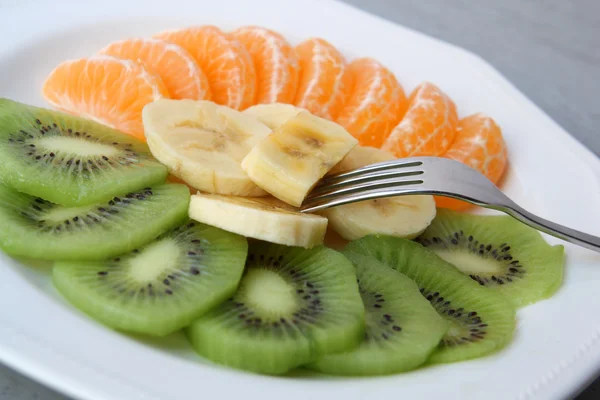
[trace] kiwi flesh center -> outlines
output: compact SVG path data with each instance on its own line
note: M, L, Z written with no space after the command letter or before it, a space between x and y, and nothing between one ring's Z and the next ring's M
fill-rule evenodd
M85 215L95 208L92 206L84 206L82 207L54 207L47 210L43 217L44 220L53 223L61 223L64 221L70 220L81 215Z
M131 277L139 283L145 283L153 281L163 274L176 271L180 254L180 250L177 244L173 241L169 239L164 239L151 244L145 248L138 254L129 260L129 272Z
M463 272L467 274L480 274L497 275L502 273L504 269L501 265L494 260L478 257L461 251L439 250L435 253L448 262L454 265Z
M108 157L116 155L120 153L119 149L113 146L108 145L83 139L63 136L53 136L51 137L43 137L36 140L37 146L42 148L49 152L57 152L74 153L81 157L99 157L104 156Z
M481 242L472 235L461 230L450 233L446 236L437 236L426 238L419 238L418 242L432 250L442 258L455 266L481 285L486 286L503 285L523 278L526 272L520 261L515 258L511 252L511 247L507 242L499 245Z
M259 268L255 268L249 270L242 282L241 289L245 302L261 314L276 319L292 314L298 307L296 300L296 290L286 280L277 273L271 270Z

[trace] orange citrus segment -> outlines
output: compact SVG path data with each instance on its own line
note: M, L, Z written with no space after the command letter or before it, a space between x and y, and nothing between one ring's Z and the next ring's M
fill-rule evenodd
M141 116L142 109L147 104L164 97L169 97L169 93L159 77L149 72L140 64L133 61L120 59L110 56L103 55L63 62L54 69L47 78L42 89L43 95L50 104L64 111L92 119L144 140L144 131Z
M393 127L398 124L406 110L408 103L402 87L396 79L393 73L376 60L369 58L360 58L351 62L346 69L347 80L350 94L346 102L335 121L341 125L359 140L360 145L379 148Z
M409 98L408 110L403 118L386 139L381 148L391 152L400 157L404 157L424 155L429 156L439 156L447 150L455 136L458 119L455 105L451 99L435 85L425 82L418 86L412 93Z
M340 111L347 96L348 90L343 87L344 83L342 78L346 67L345 57L332 45L323 39L313 38L304 41L294 48L300 64L300 78L294 104L299 107L306 109L315 115L332 120L336 118Z
M232 38L214 26L208 25L164 32L157 35L155 37L181 46L190 53L207 76L213 101L217 103L234 109L241 110L251 106L254 102L256 90L256 76L253 64L249 54L240 42Z
M135 38L112 43L99 52L119 58L141 62L150 72L159 75L173 99L194 99L201 100L210 98L210 92L208 80L191 55L180 46L157 39L135 39Z
M293 49L283 36L265 28L254 26L248 26L235 29L230 35L240 42L248 51L253 61L257 77L257 90L255 104L284 103L293 103L297 88L299 75L299 64Z
M505 170L507 163L507 150L499 127L493 119L481 113L471 115L460 120L455 140L450 147L442 156L459 161L482 173L495 184L499 182ZM463 210L468 208L471 204L457 200L443 197L436 197L437 207L450 208L457 210Z

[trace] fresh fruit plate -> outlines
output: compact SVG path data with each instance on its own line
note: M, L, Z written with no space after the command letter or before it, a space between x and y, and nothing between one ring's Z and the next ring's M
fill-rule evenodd
M326 175L408 155L450 157L482 172L520 205L548 219L596 235L600 234L600 162L484 61L463 50L334 1L208 1L106 0L101 2L0 0L0 10L6 23L0 26L0 319L0 361L33 378L77 399L185 399L206 396L221 398L354 399L386 397L468 399L560 399L574 395L597 374L600 363L600 256L547 236L504 216L438 196L408 196L350 204L311 214L299 211L305 196Z

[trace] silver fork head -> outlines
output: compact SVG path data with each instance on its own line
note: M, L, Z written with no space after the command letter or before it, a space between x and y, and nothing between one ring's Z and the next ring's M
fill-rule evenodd
M435 157L415 157L395 160L378 163L326 177L314 187L305 200L301 208L301 212L312 212L340 205L379 198L396 196L425 194L438 195L460 199L475 204L491 208L503 207L512 202L490 181L482 174L462 163L450 159Z
M544 219L520 207L500 191L495 185L479 172L459 162L449 159L433 157L419 157L395 160L371 165L324 178L305 199L301 212L312 212L340 205L379 198L407 195L421 195L426 194L446 196L466 201L484 207L499 210L538 230L600 253L600 237L595 236L566 227Z

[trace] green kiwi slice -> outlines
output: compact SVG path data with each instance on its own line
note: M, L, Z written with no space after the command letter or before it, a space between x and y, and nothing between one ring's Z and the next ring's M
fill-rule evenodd
M165 182L168 169L153 158L146 144L135 138L95 122L63 113L27 105L6 99L0 99L0 181L17 190L64 206L78 206L102 202L120 194L138 190L151 185Z
M482 287L431 251L416 242L387 236L370 235L350 243L344 252L353 252L372 257L404 274L415 282L423 295L440 315L450 322L450 327L436 350L431 356L428 363L447 363L470 359L491 354L505 347L512 339L516 322L516 309L505 296Z
M105 203L76 207L67 207L54 204L37 197L22 193L0 184L0 246L7 254L50 260L100 260L121 254L143 245L165 232L175 227L187 219L187 213L190 197L188 187L180 184L164 184L144 188L140 191L132 192L114 198Z
M183 328L200 315L223 301L235 291L241 277L247 252L246 238L216 228L189 221L142 248L109 260L93 262L56 262L53 271L53 282L56 287L73 305L104 324L118 330L157 336L163 336Z
M326 354L347 350L360 344L364 331L364 310L352 265L342 254L322 246L308 250L254 241L250 246L245 274L236 293L220 306L194 321L186 331L195 350L201 355L214 362L245 370L269 374L281 374L293 368L313 361Z
M373 258L355 253L345 253L346 257L354 264L357 273L359 288L365 308L366 330L362 343L355 349L342 353L328 355L314 363L310 364L308 368L335 375L382 375L408 371L425 363L449 328L449 324L441 317L421 294L417 285L410 279L399 272L381 263Z
M504 294L518 307L533 303L552 296L562 283L565 258L564 247L560 245L551 246L544 240L539 232L521 223L509 216L492 216L472 215L446 210L438 210L437 216L425 232L418 238L419 242L456 267L472 279L481 285Z

